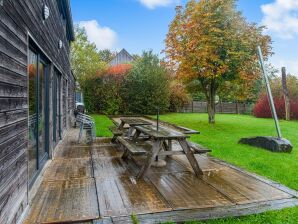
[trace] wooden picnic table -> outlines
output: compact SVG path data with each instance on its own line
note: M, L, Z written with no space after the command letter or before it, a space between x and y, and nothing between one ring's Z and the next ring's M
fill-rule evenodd
M172 151L171 145L173 140L178 141L183 151L182 153L185 154L193 169L196 175L199 176L203 174L202 170L201 170L197 161L187 141L188 136L186 135L168 128L159 127L157 131L157 127L152 125L143 125L141 126L134 126L136 131L133 137L133 141L137 140L140 134L144 134L148 136L153 143L152 149L147 153L147 157L146 161L138 175L138 178L142 178L146 173L158 155L168 155L166 156L175 155L180 152ZM166 151L162 153L159 152L163 149Z
M151 123L145 120L139 118L127 117L122 117L124 118L120 118L121 122L118 127L110 127L111 132L113 133L113 137L111 140L111 142L115 142L117 138L117 137L121 136L125 134L128 137L130 137L132 134L134 130L134 128L132 127L139 125L150 125ZM129 125L129 128L127 132L124 131L125 128L124 127L126 124Z
M118 128L119 130L123 129L125 124L128 124L130 126L135 126L146 125L150 125L151 123L143 119L139 118L131 118L128 117L124 118L120 118L121 122Z
M128 133L127 131L127 135L129 138L132 134L134 130L135 125L136 126L151 125L151 123L143 119L139 118L131 118L127 117L125 118L120 118L121 122L118 128L118 130L119 130L123 131L125 124L128 124L129 126Z

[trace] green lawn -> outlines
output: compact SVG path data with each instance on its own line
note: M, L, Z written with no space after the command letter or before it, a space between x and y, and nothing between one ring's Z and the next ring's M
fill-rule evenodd
M109 130L109 126L113 126L113 123L107 116L103 115L90 115L95 119L96 127L96 135L99 137L112 137L112 133Z
M212 125L208 124L207 114L180 114L171 114L161 115L162 120L200 131L201 134L191 136L191 140L212 149L211 155L247 170L269 178L285 185L293 189L298 190L298 121L280 121L283 136L291 141L294 146L293 150L291 154L285 153L273 153L262 149L251 147L246 145L238 144L239 138L259 135L266 136L272 136L276 135L273 120L271 119L258 119L251 116L243 115L216 115L216 124ZM255 215L238 218L225 219L210 221L206 223L286 223L298 223L298 207L283 210L264 213L259 215ZM107 127L112 124L106 116L94 116L97 121L97 134L100 136L111 136ZM193 224L202 222L190 222Z

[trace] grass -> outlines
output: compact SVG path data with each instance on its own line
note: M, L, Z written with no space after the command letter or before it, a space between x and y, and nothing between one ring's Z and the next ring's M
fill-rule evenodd
M95 119L96 127L96 136L101 137L112 137L112 133L109 130L109 126L113 126L113 123L107 116L103 115L90 115Z
M184 223L187 224L297 224L298 211L298 207L293 207L295 208L289 208L278 211L271 211L260 214L246 216L233 218L219 219L204 221L189 221Z
M293 208L288 208L278 211L271 211L260 214L238 217L234 217L222 219L209 220L205 221L188 221L183 224L297 224L298 210L297 206ZM161 223L164 224L177 224L173 222L167 222L165 223Z
M273 119L261 119L246 115L216 115L216 124L212 125L208 124L207 114L185 114L173 113L160 116L161 120L187 127L195 130L199 130L201 134L191 136L191 140L212 149L211 155L235 165L273 180L281 183L293 189L298 190L298 177L297 173L298 167L298 121L280 121L281 129L284 137L291 141L294 147L292 153L273 153L262 149L240 144L237 142L243 137L247 137L259 135L264 136L276 136ZM210 224L233 223L267 223L274 224L285 223L290 224L298 223L298 207L294 207L278 211L272 211L256 215L252 215L238 218L232 218L206 221L202 222L194 221L186 223L188 224L195 224L206 223ZM94 115L97 125L97 132L98 136L112 136L107 127L113 124L106 116L98 115Z

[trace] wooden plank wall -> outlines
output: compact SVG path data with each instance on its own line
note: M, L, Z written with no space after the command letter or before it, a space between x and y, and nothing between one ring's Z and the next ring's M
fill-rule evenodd
M45 53L51 63L49 100L50 104L50 128L52 128L52 100L51 81L53 76L54 66L61 71L63 78L63 85L67 80L69 88L68 108L64 107L63 121L66 121L66 116L72 113L74 105L73 93L69 92L74 90L74 79L71 73L69 58L69 42L66 36L65 28L65 24L60 14L56 0L3 0L3 6L0 5L0 223L16 223L28 203L28 173L27 169L28 163L27 149L28 143L28 88L27 61L29 33ZM43 21L42 14L42 8L45 3L50 9L50 16L47 20ZM52 129L50 129L50 146L55 147L52 143ZM61 39L63 43L62 49L58 49L58 43ZM63 128L65 129L67 125L64 123Z
M125 50L124 49L122 50L115 56L110 63L111 66L114 66L120 64L126 64L132 62L134 60L132 56Z
M216 111L217 113L230 114L250 114L252 111L252 106L254 105L247 103L243 103L225 102L220 102L216 104ZM207 103L205 102L197 101L193 101L188 104L187 104L177 112L194 113L206 113L207 111Z

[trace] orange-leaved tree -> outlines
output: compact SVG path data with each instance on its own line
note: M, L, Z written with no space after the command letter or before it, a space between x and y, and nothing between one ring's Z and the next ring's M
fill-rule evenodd
M115 65L108 68L107 73L107 74L112 75L124 75L128 73L131 69L132 68L132 64L117 64L119 65Z
M260 73L256 51L258 44L262 47L265 60L271 53L271 38L263 34L264 26L259 27L256 24L248 23L236 7L236 0L190 0L183 9L180 5L176 9L176 15L169 27L169 31L165 40L166 45L165 52L168 66L176 70L177 76L187 81L199 80L203 91L206 97L208 107L209 123L215 123L215 103L216 93L219 87L226 81L233 81L238 80L242 82L251 83L260 78Z

